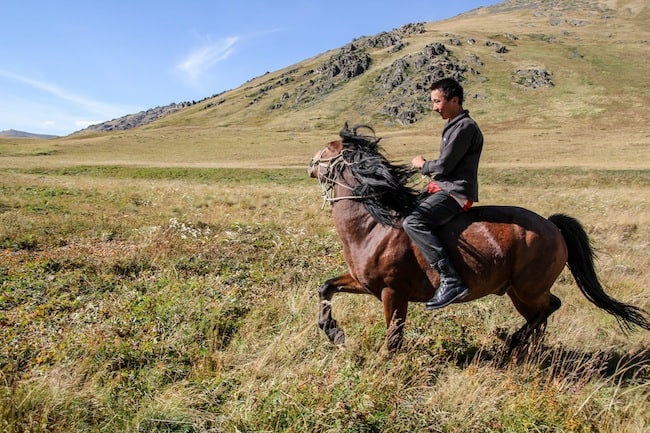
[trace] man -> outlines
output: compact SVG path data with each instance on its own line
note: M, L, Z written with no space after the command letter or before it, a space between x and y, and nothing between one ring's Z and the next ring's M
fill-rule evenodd
M437 234L438 230L455 216L465 210L478 200L478 166L483 144L483 136L477 124L469 115L469 111L463 109L463 87L451 77L434 82L430 89L433 108L444 119L448 121L443 130L439 159L428 161L420 155L412 159L412 165L431 177L432 181L428 188L429 194L403 222L403 228L427 260L440 273L440 286L433 298L426 303L426 309L431 310L441 308L468 295L469 291L454 268Z

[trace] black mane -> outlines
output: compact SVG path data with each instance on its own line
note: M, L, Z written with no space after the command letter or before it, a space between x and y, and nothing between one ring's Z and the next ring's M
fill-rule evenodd
M418 171L407 165L397 165L390 162L380 153L381 149L378 143L382 139L374 136L374 130L368 126L360 125L349 129L346 124L344 128L340 133L343 145L342 155L358 184L352 192L354 196L362 197L363 205L373 218L384 225L398 227L402 218L411 212L418 202L419 192L409 185L413 176ZM361 135L356 132L362 128L370 130L373 135Z

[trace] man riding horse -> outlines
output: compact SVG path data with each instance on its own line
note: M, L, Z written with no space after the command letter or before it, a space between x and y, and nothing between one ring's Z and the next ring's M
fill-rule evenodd
M434 82L430 89L433 108L444 119L448 121L443 130L439 159L427 161L420 155L412 159L412 165L421 170L422 174L431 176L432 180L428 187L428 196L403 220L403 228L432 267L436 269L440 275L440 285L433 298L426 302L426 308L430 310L444 307L456 300L464 298L469 294L469 290L463 282L452 264L437 233L442 226L453 219L456 215L470 208L472 204L478 200L478 166L483 144L483 136L477 124L469 115L469 111L463 109L463 87L451 77Z
M391 164L380 151L378 138L369 126L344 127L339 134L341 139L330 142L312 158L307 172L320 183L324 200L332 204L332 215L343 249L343 256L349 271L324 282L319 289L319 326L334 344L344 344L346 335L332 315L332 298L337 293L371 294L382 302L387 330L386 339L388 351L393 354L401 346L409 302L427 302L428 308L439 308L453 302L469 302L491 294L508 296L526 323L509 337L509 351L526 345L543 336L548 317L562 305L560 299L551 293L552 286L567 265L580 290L591 303L616 317L624 329L637 326L650 331L650 319L643 309L618 301L606 293L597 275L589 236L579 221L567 215L555 214L545 218L527 209L513 206L477 206L461 212L477 199L477 168L483 142L480 130L462 107L462 89L454 80L441 80L433 85L431 93L434 109L448 120L443 132L440 159L428 162L420 156L412 161L424 173L433 175L429 194L422 202L419 192L409 186L413 171L412 166ZM371 136L357 134L360 128L369 128ZM452 257L463 282L450 265Z

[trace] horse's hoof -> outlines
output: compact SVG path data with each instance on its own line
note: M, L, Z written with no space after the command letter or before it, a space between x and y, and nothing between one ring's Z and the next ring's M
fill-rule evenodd
M497 338L503 342L507 342L509 340L510 334L507 328L499 327L494 330L494 334Z

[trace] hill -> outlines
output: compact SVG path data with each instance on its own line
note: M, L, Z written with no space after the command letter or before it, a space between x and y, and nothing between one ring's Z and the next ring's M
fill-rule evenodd
M153 108L124 116L114 119L89 126L81 131L95 131L104 132L118 130L126 130L146 125L154 121L180 109L194 104L197 102L183 102L181 103L173 103L163 106Z
M594 157L607 154L610 164L639 166L650 158L648 151L650 91L646 84L650 43L650 23L647 1L580 1L576 2L511 0L489 7L480 8L441 22L407 24L374 36L362 36L348 44L246 82L242 86L166 114L141 127L110 132L86 131L61 139L44 164L60 165L59 158L80 163L106 162L150 165L257 166L298 166L326 140L335 135L345 121L374 125L394 158L407 158L437 135L438 122L430 117L425 87L429 81L438 75L453 75L462 80L469 97L466 105L481 125L491 146L485 156L484 164L508 164L518 160L523 164L569 164L566 155L589 167L600 164Z
M605 58L604 46L608 40L617 46L610 52L619 56L610 58L613 67L623 58L641 59L648 48L647 31L644 27L648 6L642 2L608 2L588 1L578 2L510 0L491 7L480 8L444 22L407 24L400 28L374 35L360 37L344 46L276 72L265 74L234 90L205 99L195 111L179 113L175 122L202 122L203 118L219 119L224 124L244 125L244 119L264 125L290 121L300 113L321 113L328 104L337 112L347 111L351 117L388 127L415 123L423 119L429 110L428 94L424 91L433 79L452 75L466 85L475 99L498 99L497 84L509 83L501 92L515 93L528 90L553 88L557 84L565 88L573 84L574 93L596 88L597 82L569 80L568 71L575 75ZM192 106L195 102L156 108L160 116L141 116L141 121L123 122L110 128L90 128L104 130L127 129L148 124L180 108ZM582 105L571 109L568 114L583 114L588 101L580 101ZM586 46L600 40L599 53L591 53ZM641 78L631 65L625 68L632 77ZM541 91L527 95L546 99L549 95ZM603 32L607 28L617 33Z
M11 129L9 130L0 131L0 137L15 138L25 138L46 139L50 139L58 137L54 135L38 134L21 131Z

